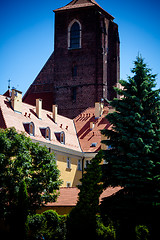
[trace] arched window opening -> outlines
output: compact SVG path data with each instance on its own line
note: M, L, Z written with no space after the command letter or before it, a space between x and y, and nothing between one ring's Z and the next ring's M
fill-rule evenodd
M62 132L60 134L60 143L65 144L65 134L66 133Z
M48 126L46 129L45 138L48 140L50 140L50 128Z
M29 134L32 136L34 136L34 123L32 121L29 125Z
M72 49L76 49L81 48L81 27L79 23L77 22L79 21L74 21L74 23L70 26L69 27L69 48Z

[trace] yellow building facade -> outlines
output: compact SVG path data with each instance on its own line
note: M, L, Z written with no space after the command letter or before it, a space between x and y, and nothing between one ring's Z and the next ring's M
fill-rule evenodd
M63 181L63 185L62 183L61 187L75 187L81 184L80 179L81 179L87 165L96 154L97 153L85 153L81 151L76 151L69 149L63 148L55 145L49 144L51 143L46 143L38 141L39 144L48 148L51 153L54 153L57 166L60 171L60 179L64 180ZM37 143L37 141L32 139L33 142Z
M3 126L0 127L6 128L15 127L18 133L24 132L28 136L29 136L34 143L38 143L43 146L46 146L50 152L54 152L56 162L57 166L60 171L60 177L63 181L62 187L75 187L80 184L81 184L80 179L82 178L83 172L88 163L97 153L85 153L82 149L78 138L74 120L61 116L57 112L57 106L53 106L53 112L50 112L43 109L42 108L43 103L41 99L36 99L36 105L34 106L26 104L21 101L22 95L18 90L13 89L10 97L0 96L0 109L1 119L3 119Z

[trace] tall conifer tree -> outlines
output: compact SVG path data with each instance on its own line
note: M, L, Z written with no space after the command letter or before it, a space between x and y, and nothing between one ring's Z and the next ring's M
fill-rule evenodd
M160 159L159 155L160 141L160 99L159 95L160 91L154 89L156 85L155 81L156 75L152 75L151 70L147 68L142 57L138 56L134 64L135 65L132 71L134 77L128 77L128 81L120 81L123 89L115 89L121 97L120 99L115 99L111 102L111 106L116 110L112 113L107 115L107 118L111 124L113 124L112 130L103 130L102 133L109 139L103 142L112 147L110 151L105 151L105 158L108 163L108 171L105 178L106 182L106 185L117 186L117 185L121 186L135 198L141 202L153 204L158 201L160 186Z

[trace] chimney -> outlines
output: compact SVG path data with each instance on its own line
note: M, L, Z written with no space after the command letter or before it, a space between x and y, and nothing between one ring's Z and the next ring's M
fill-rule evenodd
M54 122L57 123L57 117L58 109L58 105L52 105L52 109L53 117Z
M22 92L19 91L13 88L12 90L11 97L11 106L15 112L22 113Z
M41 116L42 108L42 99L36 99L36 113L38 118L41 119L42 119L42 114Z
M104 104L102 101L101 103L97 102L95 104L95 117L96 119L100 117L101 117L101 116L103 113Z

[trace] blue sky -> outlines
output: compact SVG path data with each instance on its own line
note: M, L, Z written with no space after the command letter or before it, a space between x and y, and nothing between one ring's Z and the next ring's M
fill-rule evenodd
M7 90L8 84L8 80L11 79L11 87L15 87L23 92L23 95L39 72L53 51L54 49L54 14L52 10L68 4L70 0L22 0L7 0L1 1L0 8L0 94L3 94ZM121 57L120 72L121 79L127 79L127 75L131 75L130 71L133 66L133 62L138 54L138 52L141 53L145 61L152 70L154 74L158 74L157 79L157 87L160 88L160 13L160 2L156 0L132 0L128 1L124 0L116 0L112 1L106 0L97 0L98 3L108 12L115 17L115 22L119 25Z

